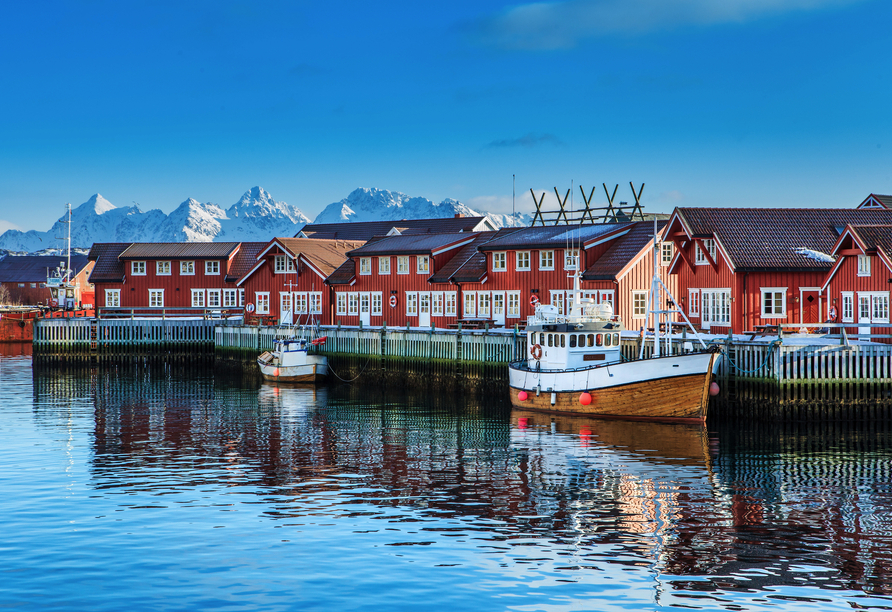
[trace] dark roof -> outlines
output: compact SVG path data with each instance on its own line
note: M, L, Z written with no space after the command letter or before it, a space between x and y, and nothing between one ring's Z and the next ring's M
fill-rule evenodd
M119 259L119 255L130 246L130 243L94 243L91 248L88 257L96 262L89 279L89 283L102 282L122 282L124 278L125 268L123 261Z
M859 206L859 208L865 206L870 200L874 200L882 206L888 209L892 209L892 196L886 195L870 194Z
M180 242L178 243L133 243L118 256L121 260L158 259L217 259L228 258L241 244L237 242Z
M270 243L266 242L242 242L238 251L233 258L229 268L224 278L224 282L235 282L250 271L256 265L258 254Z
M396 221L348 222L322 224L307 224L298 235L302 234L310 238L317 239L368 240L374 236L385 236L395 227L401 234L436 233L448 233L471 232L487 217L455 217L449 218L400 220Z
M8 255L0 261L0 282L8 283L17 282L40 282L45 283L49 273L59 267L61 261L63 269L67 264L67 255L30 255L20 256ZM71 255L71 269L76 276L90 261L87 255Z
M854 225L850 228L869 251L875 249L882 251L888 256L892 256L892 224L888 225Z
M348 258L333 272L329 275L325 281L327 284L334 285L349 285L355 276L355 261Z
M829 270L832 264L800 253L798 249L808 249L829 254L846 225L892 224L892 209L809 209L679 208L676 212L695 238L709 238L715 236L726 251L736 271L779 270Z
M582 274L582 280L615 280L618 274L647 246L653 244L654 234L654 226L653 221L643 221L634 223L630 231L617 239L609 249ZM666 221L659 221L657 225L660 230L666 225Z
M334 240L325 240L305 238L277 238L273 240L279 243L295 256L301 255L310 261L326 277L335 271L348 257L347 253L362 245L362 241Z
M498 232L477 232L473 242L462 247L428 280L432 283L447 283L451 281L462 282L479 282L486 273L485 264L485 254L477 250L479 245L495 237Z
M397 235L374 240L348 253L350 257L358 256L385 255L430 254L434 251L467 240L474 240L478 233L421 234Z
M615 223L611 224L559 225L518 228L503 228L494 239L482 245L480 249L484 251L491 251L522 248L522 249L559 248L572 245L574 249L587 242L609 233L628 227L629 223Z

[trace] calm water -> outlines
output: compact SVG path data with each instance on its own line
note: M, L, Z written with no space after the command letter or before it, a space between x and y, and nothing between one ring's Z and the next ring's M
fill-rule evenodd
M649 610L667 608L706 610L892 610L892 437L886 429L752 428L737 426L705 431L698 428L565 419L513 412L497 402L429 395L382 397L376 389L341 387L316 390L240 383L229 376L161 368L106 368L68 373L32 370L31 356L4 356L0 366L0 607L24 610L421 610Z

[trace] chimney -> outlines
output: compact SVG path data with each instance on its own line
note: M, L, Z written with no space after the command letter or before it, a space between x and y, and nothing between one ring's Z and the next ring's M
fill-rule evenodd
M455 218L464 218L464 214L462 213L456 213L454 217Z

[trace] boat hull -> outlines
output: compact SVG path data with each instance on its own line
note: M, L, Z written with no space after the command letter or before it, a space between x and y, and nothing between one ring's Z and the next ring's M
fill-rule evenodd
M327 375L328 369L327 358L309 355L307 363L287 366L257 362L264 380L272 382L305 383L316 383L324 381Z
M703 353L651 359L644 361L621 363L573 371L536 371L512 365L509 374L511 402L514 408L613 418L700 423L706 420L709 397L709 388L719 355L715 353ZM581 404L580 397L584 391L592 397L588 405ZM526 399L520 400L520 391L526 392Z

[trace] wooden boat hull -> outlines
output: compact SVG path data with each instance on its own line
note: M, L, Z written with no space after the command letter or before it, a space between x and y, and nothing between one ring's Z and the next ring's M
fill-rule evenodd
M315 355L308 355L304 352L298 355L288 356L294 359L300 358L301 363L290 365L281 365L276 359L264 358L270 353L264 353L258 360L258 364L263 379L272 382L303 383L317 383L325 380L328 370L327 357Z
M709 397L709 388L719 355L715 352L650 359L643 362L629 362L572 371L536 371L512 366L509 373L511 403L514 408L612 418L698 423L706 420ZM589 405L581 404L580 397L585 392L592 396ZM520 400L520 392L526 392L526 399Z

